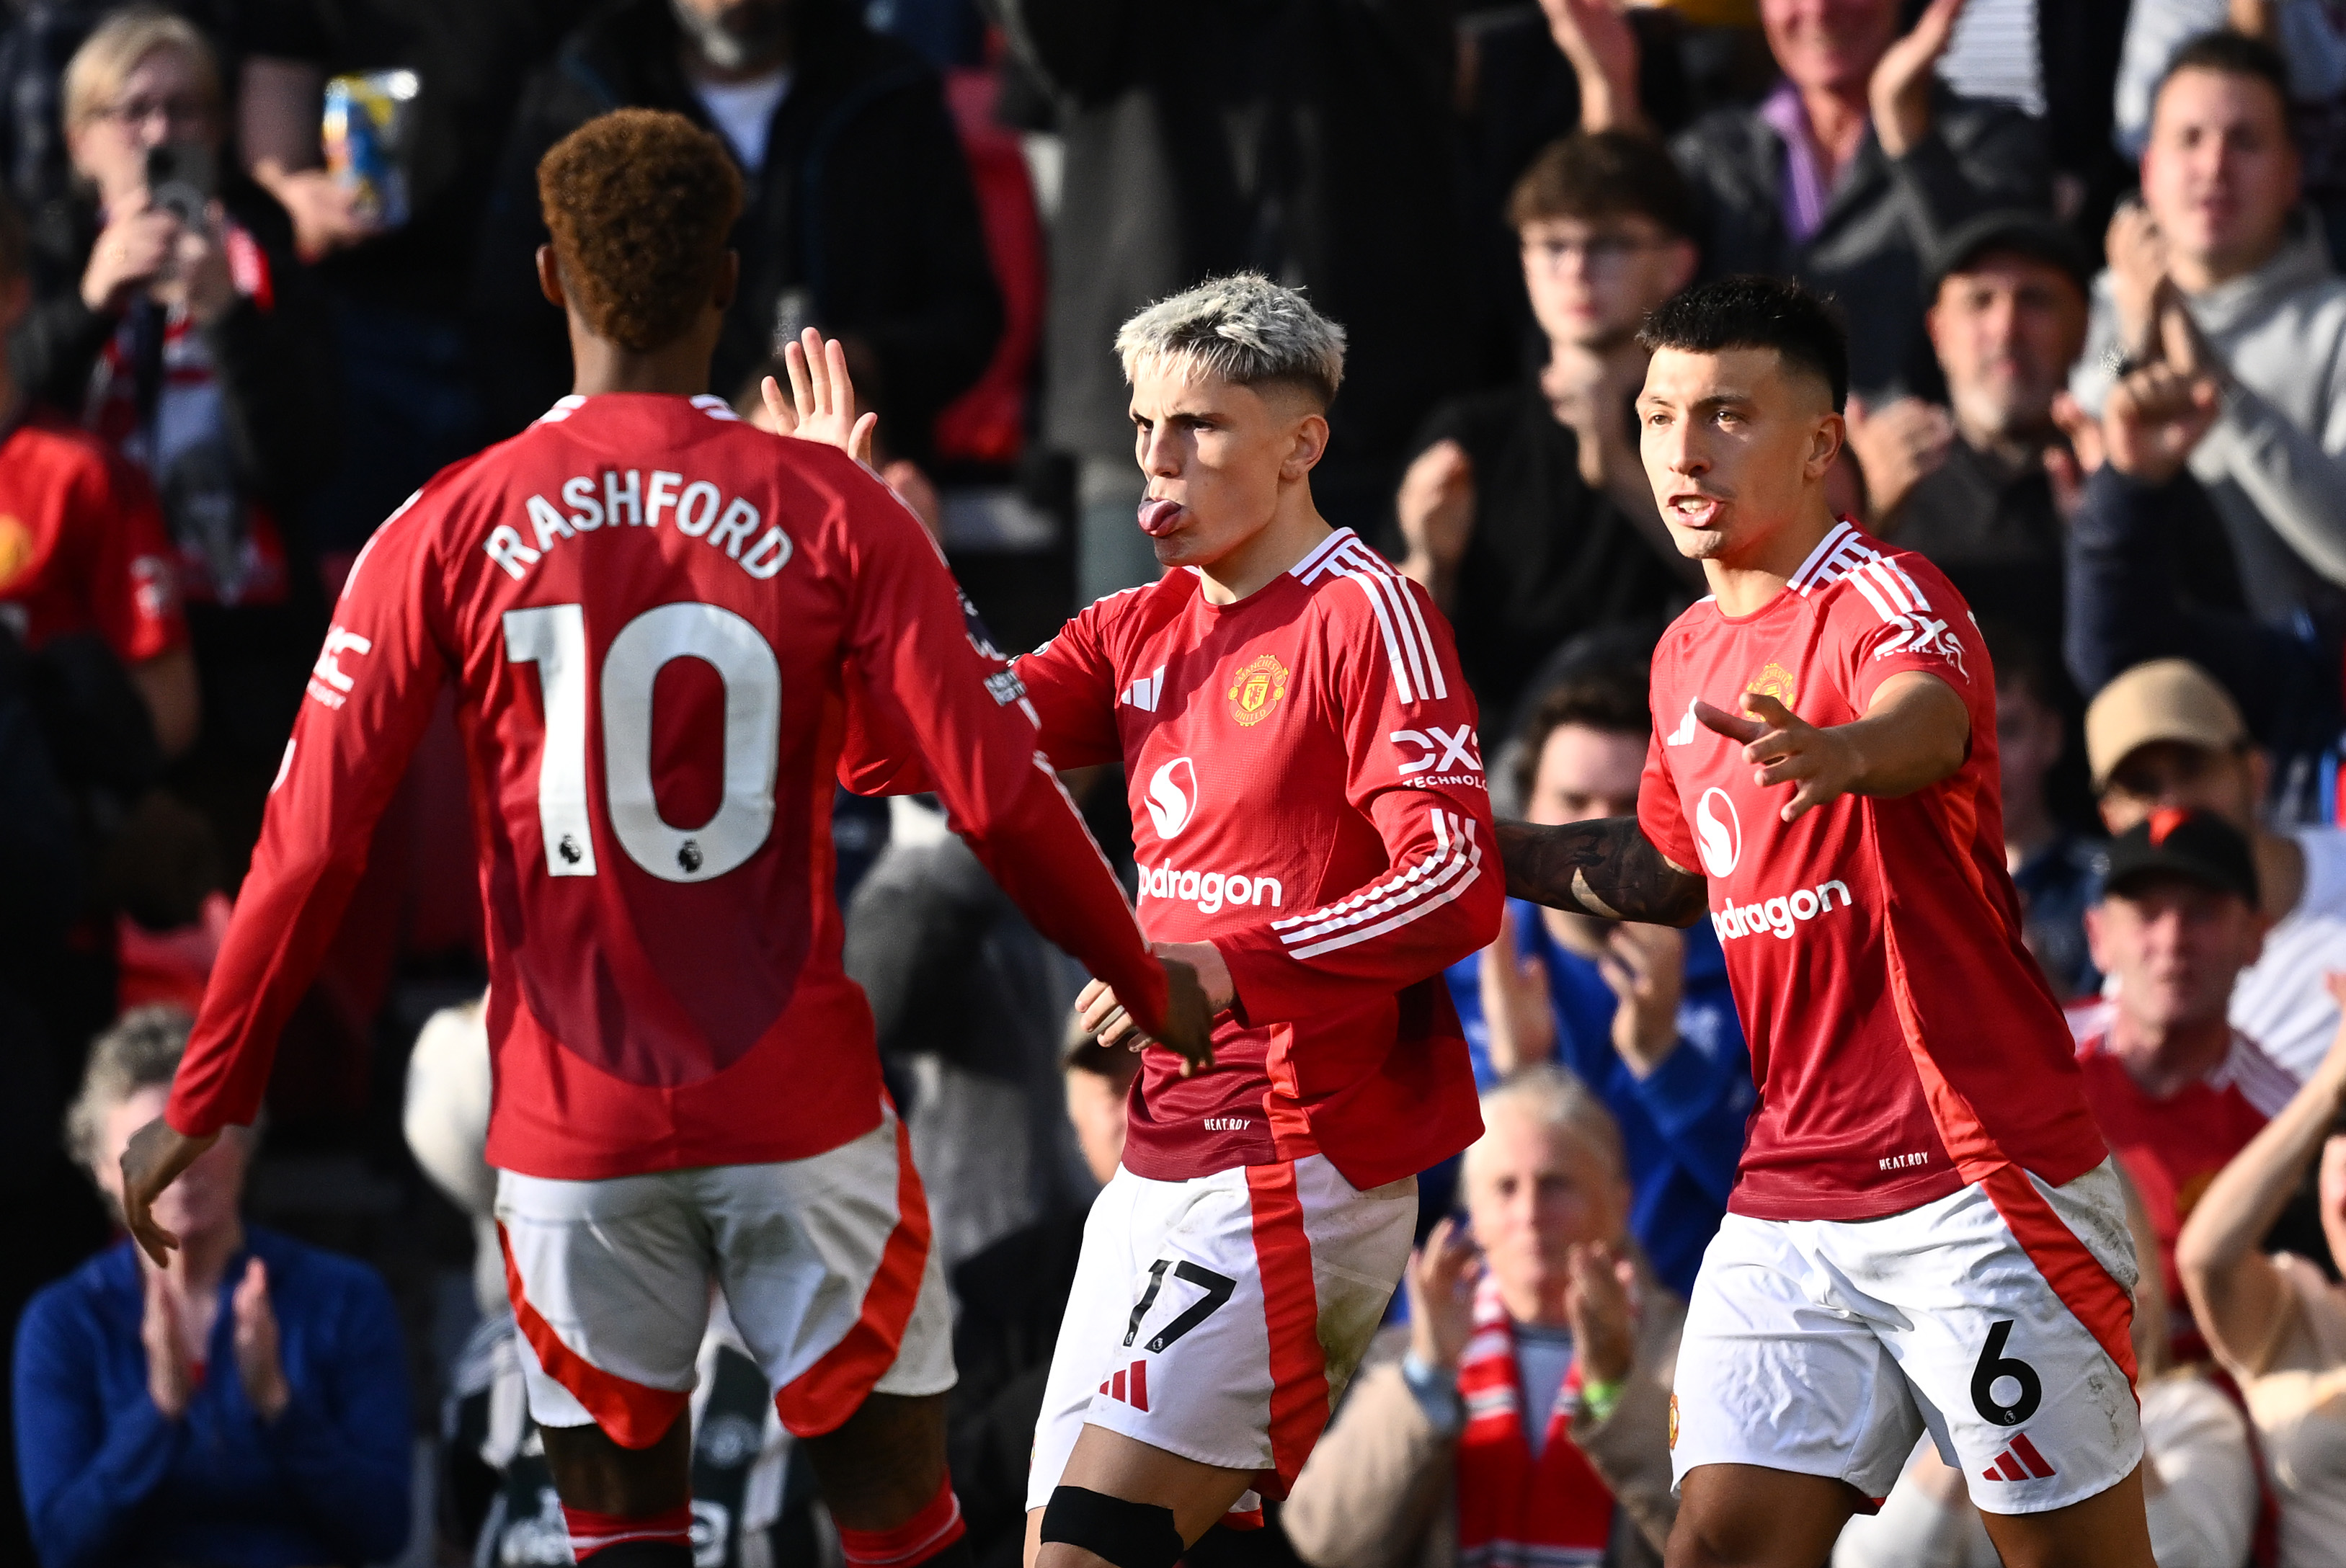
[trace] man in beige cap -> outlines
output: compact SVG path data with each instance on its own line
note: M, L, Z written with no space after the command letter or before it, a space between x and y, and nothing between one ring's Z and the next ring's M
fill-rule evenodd
M2241 972L2230 1005L2231 1023L2300 1081L2321 1058L2339 1023L2339 1009L2323 986L2325 973L2346 968L2346 831L2324 824L2272 831L2259 820L2270 777L2270 758L2252 742L2237 704L2204 669L2184 659L2161 659L2137 665L2109 683L2095 698L2085 718L2088 760L2104 823L2118 835L2160 808L2200 809L2218 814L2251 838L2264 916L2271 924L2259 962Z

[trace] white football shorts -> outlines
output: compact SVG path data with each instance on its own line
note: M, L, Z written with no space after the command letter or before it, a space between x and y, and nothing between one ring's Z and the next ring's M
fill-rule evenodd
M2137 1263L2117 1176L2109 1161L2057 1189L2010 1165L1951 1196L1896 1215L1862 1222L1761 1220L1729 1213L1706 1252L1692 1295L1675 1380L1670 1437L1676 1481L1701 1464L1735 1463L1843 1479L1878 1507L1923 1431L1966 1478L1973 1502L1991 1513L2035 1513L2096 1496L2130 1473L2144 1453L2129 1337Z
M1234 1168L1184 1181L1151 1181L1120 1167L1093 1206L1044 1395L1027 1494L1029 1510L1047 1505L1085 1424L1096 1425L1209 1465L1255 1471L1257 1491L1283 1498L1374 1335L1410 1254L1417 1209L1415 1176L1362 1192L1321 1155L1292 1161ZM1242 1518L1260 1508L1251 1493L1231 1510Z
M688 1407L714 1289L721 1290L740 1338L769 1380L782 1423L800 1437L834 1431L874 1391L919 1397L952 1388L951 1310L940 1266L930 1246L930 1219L902 1125L891 1110L875 1130L823 1154L797 1161L681 1169L600 1180L556 1180L500 1172L495 1208L532 1417L548 1428L596 1424L626 1448L649 1447Z

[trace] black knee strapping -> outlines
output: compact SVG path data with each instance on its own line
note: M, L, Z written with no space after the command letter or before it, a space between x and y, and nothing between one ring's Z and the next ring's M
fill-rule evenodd
M633 1540L620 1542L589 1553L584 1561L591 1568L692 1568L693 1555L690 1545L672 1541Z
M1085 1549L1118 1568L1173 1568L1183 1553L1184 1544L1169 1508L1126 1501L1083 1488L1062 1484L1055 1489L1043 1517L1040 1541L1065 1543Z

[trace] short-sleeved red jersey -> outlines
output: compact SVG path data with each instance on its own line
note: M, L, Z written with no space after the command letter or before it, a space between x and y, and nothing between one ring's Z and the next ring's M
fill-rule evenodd
M0 426L0 612L29 647L68 634L95 630L125 665L140 663L185 645L187 638L169 541L153 492L142 476L88 433L46 414L34 413L10 432Z
M1703 871L1760 1094L1729 1209L1766 1219L1858 1219L1901 1212L1955 1191L1994 1166L2014 1164L2057 1186L2090 1169L2108 1154L2085 1105L2068 1027L2022 941L2018 900L2004 866L1995 742L1994 678L1977 629L1952 585L1922 556L1889 549L1842 522L1821 543L1782 592L1750 616L1731 618L1705 598L1672 625L1654 655L1650 692L1655 725L1638 808L1646 837L1676 863ZM1940 783L1895 799L1846 796L1786 824L1780 818L1791 789L1758 786L1739 745L1702 726L1691 712L1696 698L1739 713L1744 691L1768 691L1810 724L1829 728L1862 718L1882 681L1906 669L1935 675L1964 698L1971 716L1970 750L1963 767Z
M1274 582L1232 605L1209 603L1191 570L1096 602L1015 668L1041 718L1046 749L1059 767L1123 763L1134 823L1141 924L1154 941L1214 942L1232 974L1239 1006L1216 1033L1217 1068L1185 1082L1170 1053L1151 1051L1134 1093L1124 1161L1137 1175L1167 1181L1320 1152L1360 1187L1423 1170L1474 1141L1481 1127L1469 1056L1441 972L1494 939L1503 899L1472 696L1461 677L1450 629L1427 597L1344 529Z
M885 732L920 745L954 823L1033 922L1160 1018L1166 989L1122 892L1037 748L1034 718L972 645L952 578L915 520L869 473L833 449L757 432L712 398L613 394L567 399L524 434L441 473L377 532L352 570L321 653L168 1114L189 1135L252 1117L277 1033L332 935L378 816L444 684L454 685L469 762L491 967L488 1025L497 1083L486 1155L492 1166L550 1178L592 1179L670 1168L802 1158L837 1146L879 1124L882 1094L868 1003L842 970L828 823L849 690Z

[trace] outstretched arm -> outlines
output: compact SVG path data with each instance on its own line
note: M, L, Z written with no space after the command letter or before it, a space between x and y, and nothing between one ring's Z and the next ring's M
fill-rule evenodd
M1788 822L1847 793L1892 799L1923 789L1959 770L1969 754L1970 711L1951 686L1928 671L1909 669L1892 675L1879 685L1862 718L1822 728L1801 719L1771 695L1745 693L1742 718L1698 700L1692 710L1707 728L1744 744L1744 759L1757 766L1756 781L1762 786L1796 785L1780 815Z
M1673 863L1647 839L1636 817L1621 817L1549 826L1500 820L1496 830L1509 894L1564 911L1605 918L1685 927L1700 919L1706 905L1707 879Z

